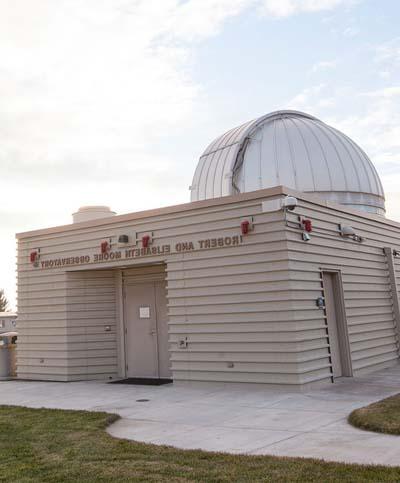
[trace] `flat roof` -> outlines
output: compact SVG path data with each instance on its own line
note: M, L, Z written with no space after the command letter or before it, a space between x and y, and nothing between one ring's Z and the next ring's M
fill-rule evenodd
M216 198L186 203L159 208L123 214L105 218L97 219L76 223L17 233L15 238L19 239L42 235L75 231L82 228L99 227L116 223L133 221L156 216L186 212L209 207L227 205L243 201L247 201L265 198L282 195L292 195L299 199L318 205L327 207L345 213L375 221L399 228L400 228L400 223L386 218L382 216L346 207L345 205L324 200L315 195L302 192L283 186L276 186L276 187L259 190Z

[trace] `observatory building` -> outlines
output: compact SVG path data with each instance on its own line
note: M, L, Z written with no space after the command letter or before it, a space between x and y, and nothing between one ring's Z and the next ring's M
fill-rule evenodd
M400 277L400 224L385 218L384 194L378 174L365 152L346 135L310 115L295 111L277 111L237 127L214 140L201 155L193 178L190 203L118 216L107 207L83 207L73 215L73 224L18 234L18 378L63 381L99 379L111 380L127 378L179 383L213 382L290 385L294 387L335 382L336 378L360 375L399 363L400 315L398 285Z

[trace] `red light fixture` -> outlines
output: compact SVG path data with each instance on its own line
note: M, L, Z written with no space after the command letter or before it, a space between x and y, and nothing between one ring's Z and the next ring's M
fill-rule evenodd
M150 235L145 235L143 236L142 237L142 247L144 248L148 248L150 243L150 239L151 239Z
M311 233L312 231L312 221L309 219L302 219L302 224L304 228L304 229L307 233Z
M109 243L108 241L104 241L102 242L101 243L101 247L100 245L101 250L101 254L106 254L108 252L109 248Z
M242 233L242 235L247 235L251 229L251 225L250 220L243 220L240 224L240 230Z

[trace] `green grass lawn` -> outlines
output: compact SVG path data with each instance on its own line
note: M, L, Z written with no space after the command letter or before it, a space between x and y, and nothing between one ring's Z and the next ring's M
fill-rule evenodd
M183 451L168 447L157 446L114 439L105 432L105 427L119 416L96 412L32 409L9 406L0 406L0 481L15 482L122 482L126 481L181 482L276 482L313 481L317 482L340 481L351 482L380 481L400 481L400 468L393 468L326 463L317 460L296 458L282 458L263 456L239 456L197 451Z
M400 435L400 394L398 394L367 406L353 411L348 418L349 422L354 426L365 430L396 435Z

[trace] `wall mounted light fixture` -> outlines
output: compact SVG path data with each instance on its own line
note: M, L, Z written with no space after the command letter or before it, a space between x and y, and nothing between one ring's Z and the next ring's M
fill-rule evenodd
M286 196L282 201L282 208L285 210L293 211L297 206L298 204L298 199L292 196Z
M152 245L153 239L153 234L151 233L147 233L142 236L142 247L144 248L148 248L151 243Z
M33 263L37 262L40 256L40 249L38 248L36 248L32 250L29 255L30 262Z
M129 236L127 235L121 234L123 235L119 235L118 239L118 243L122 244L126 244L129 243Z
M127 230L126 231L118 233L118 232L114 235L112 239L117 243L118 247L123 248L125 248L129 246L136 246L138 242L138 239L137 234L135 231ZM110 242L111 244L111 239Z
M240 225L241 229L241 233L242 235L246 235L250 233L249 232L253 230L253 221L252 217L250 218L246 218L242 220Z
M100 248L101 254L105 254L111 249L109 241L102 241L100 245Z
M314 230L313 229L312 220L303 218L304 217L299 216L300 229L301 227L305 232L310 233Z
M351 239L358 242L363 242L364 238L359 235L357 235L353 227L349 225L347 225L339 224L339 231L341 236L345 238Z

